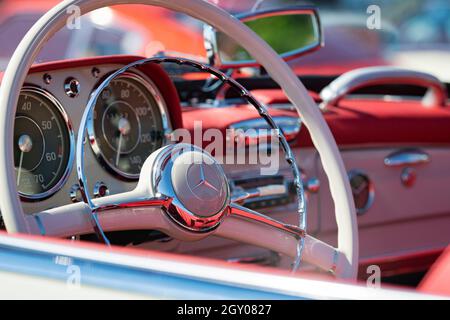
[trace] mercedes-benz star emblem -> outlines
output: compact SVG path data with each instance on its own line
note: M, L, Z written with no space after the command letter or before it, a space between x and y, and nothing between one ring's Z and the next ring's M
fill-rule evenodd
M182 203L186 209L197 215L206 217L216 214L221 211L224 207L229 195L228 188L228 183L225 175L219 164L211 156L201 152L187 152L179 156L174 163L172 174L172 184L177 197Z
M219 192L219 190L207 180L206 181L205 173L205 169L203 164L200 164L199 167L200 174L199 181L193 188L193 190L195 190L202 186L204 186L213 190L217 192Z

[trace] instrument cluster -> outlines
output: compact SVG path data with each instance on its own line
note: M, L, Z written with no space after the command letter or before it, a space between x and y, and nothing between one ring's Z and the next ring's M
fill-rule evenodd
M116 179L124 180L132 183L138 179L142 165L150 154L165 144L167 135L171 127L168 116L165 99L153 81L141 73L130 72L118 76L101 94L96 103L93 114L88 125L87 135L95 161ZM14 157L17 186L21 199L26 202L42 201L51 197L65 185L73 171L75 152L75 133L77 129L66 109L70 108L64 103L74 101L80 91L80 83L75 78L70 78L69 84L65 86L65 95L57 97L44 85L26 84L22 89L18 103L14 126ZM83 106L77 105L75 124L83 110ZM99 77L96 85L102 82ZM90 93L96 88L93 84Z

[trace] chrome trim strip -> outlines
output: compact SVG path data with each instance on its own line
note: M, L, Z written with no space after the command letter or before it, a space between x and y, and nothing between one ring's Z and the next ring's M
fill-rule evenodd
M430 162L431 158L429 154L419 149L403 149L405 150L400 150L390 154L384 160L384 164L389 167L406 166L416 165Z
M96 210L97 213L113 210L131 208L157 207L165 208L165 209L169 208L170 204L171 204L173 199L166 197L159 198L150 198L146 199L136 200L132 202L124 203L110 204L98 207Z
M36 276L45 279L53 279L66 283L67 277L67 266L55 263L56 257L63 257L80 267L81 274L92 275L82 279L82 286L97 286L148 295L152 298L193 299L256 299L262 300L294 298L321 299L438 299L442 297L417 293L413 291L390 290L382 288L375 290L365 288L361 285L294 277L285 274L266 272L259 270L248 271L232 264L186 259L182 256L157 252L150 254L143 254L136 249L128 253L122 250L100 250L96 248L79 245L66 245L71 241L63 240L57 242L39 241L33 238L23 238L0 234L0 251L1 271Z

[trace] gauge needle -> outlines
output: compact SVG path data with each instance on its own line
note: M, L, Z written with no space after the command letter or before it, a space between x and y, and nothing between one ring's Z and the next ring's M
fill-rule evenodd
M122 145L123 141L123 137L128 135L130 131L130 125L129 121L125 118L121 117L118 124L118 129L120 133L118 145L117 150L116 160L115 164L117 168L118 167L120 159Z
M17 179L16 183L18 187L20 183L21 174L22 170L23 160L24 154L30 152L32 148L33 144L31 139L29 135L23 134L25 135L20 136L18 142L18 146L21 152L20 155L19 165Z

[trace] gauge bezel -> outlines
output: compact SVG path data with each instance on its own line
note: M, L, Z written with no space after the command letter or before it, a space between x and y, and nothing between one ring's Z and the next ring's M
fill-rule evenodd
M75 136L72 124L67 113L62 105L57 98L43 88L33 85L26 84L22 87L20 94L28 92L34 94L39 95L48 100L56 110L54 111L59 113L64 121L62 130L66 130L69 138L69 154L67 164L63 174L56 184L53 187L46 191L38 194L28 194L18 191L21 200L28 202L41 201L47 199L52 196L62 188L68 180L74 164L75 150Z
M163 134L162 146L166 145L169 139L168 138L172 131L172 127L169 119L167 106L164 97L157 86L149 77L133 72L124 72L113 79L111 82L117 79L130 79L135 81L142 85L152 96L155 101L161 116L161 119ZM128 181L135 181L139 179L140 174L130 174L122 171L108 161L99 147L97 143L97 137L94 128L94 117L89 117L87 124L87 132L90 144L95 156L99 162L105 169L116 177ZM104 79L98 82L98 83L91 93L91 97L95 93L96 89L103 83ZM98 97L94 104L97 104ZM93 109L95 111L95 105Z

